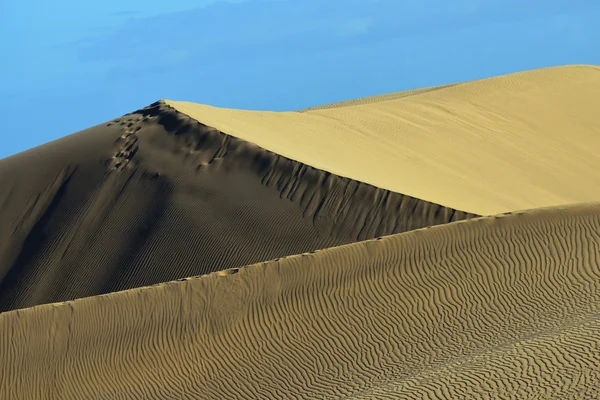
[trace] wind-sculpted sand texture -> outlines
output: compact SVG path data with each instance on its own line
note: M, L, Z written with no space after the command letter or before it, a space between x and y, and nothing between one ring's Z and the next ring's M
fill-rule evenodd
M482 215L487 215L532 208L600 200L600 185L592 185L600 172L600 128L600 66L565 66L530 71L463 83L396 98L385 101L371 98L352 106L342 106L303 112L265 112L225 109L185 102L166 101L170 106L210 126L284 156L328 172L446 206Z
M187 117L159 102L140 111L30 151L0 161L0 311L89 296L192 276L409 230L431 225L464 219L474 215L454 210L327 173L267 151L253 144L224 134Z
M159 399L368 399L544 398L567 399L596 398L600 393L600 203L537 210L457 222L215 273L211 275L63 303L46 305L0 314L0 398L39 399L97 399L136 398Z

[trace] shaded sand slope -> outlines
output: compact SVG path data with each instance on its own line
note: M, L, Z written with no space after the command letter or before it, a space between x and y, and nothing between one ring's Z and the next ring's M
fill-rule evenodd
M600 204L591 204L540 210L464 221L296 256L161 285L0 314L0 398L111 399L115 398L280 399L356 399L523 398L596 398L600 393Z
M278 113L223 109L190 103L168 101L168 104L202 122L234 136L250 141L276 153L335 174L450 207L484 215L563 204L600 200L600 186L592 184L600 172L600 112L600 68L593 66L565 66L529 71L416 92L408 96L386 95L346 103L336 107L303 112Z
M263 150L255 145L223 134L159 103L114 121L0 161L0 311L110 292L212 272L224 267L234 267L469 217L469 215L327 173Z

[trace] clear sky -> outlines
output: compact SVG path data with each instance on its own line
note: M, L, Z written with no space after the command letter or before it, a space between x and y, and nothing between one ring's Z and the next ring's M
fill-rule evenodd
M0 0L0 154L1 158L139 109L161 98L191 101L226 107L282 111L375 94L486 77L516 71L563 64L600 64L600 0L183 0Z

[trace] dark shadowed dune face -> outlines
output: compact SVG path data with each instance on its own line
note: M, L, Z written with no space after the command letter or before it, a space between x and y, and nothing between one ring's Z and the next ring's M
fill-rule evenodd
M18 155L0 161L0 311L90 296L168 281L419 228L469 218L475 215L440 206L328 173L280 156L201 124L158 102L144 109Z

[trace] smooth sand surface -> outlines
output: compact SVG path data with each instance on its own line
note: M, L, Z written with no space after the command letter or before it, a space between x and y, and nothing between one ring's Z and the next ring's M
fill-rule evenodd
M57 304L50 304L0 314L0 398L5 399L343 399L394 399L523 398L588 399L600 397L600 204L590 204L539 210L457 222L216 273L206 276Z
M600 67L577 65L542 69L468 82L400 97L390 95L354 101L355 106L343 105L304 112L261 112L218 108L186 102L166 101L169 105L207 125L281 155L331 173L452 208L482 215L563 204L600 200L600 186L594 184L600 171L600 88Z
M18 155L0 161L0 311L112 292L211 272L423 227L468 218L472 215L340 177L285 158L201 124L158 102L142 110Z
M455 85L456 84L446 84L437 86L414 89L380 95L371 96L348 100L311 107L305 109L297 110L297 112L303 112L326 109L344 107L367 104L384 101L392 100L415 95L431 91L439 90L445 88Z

